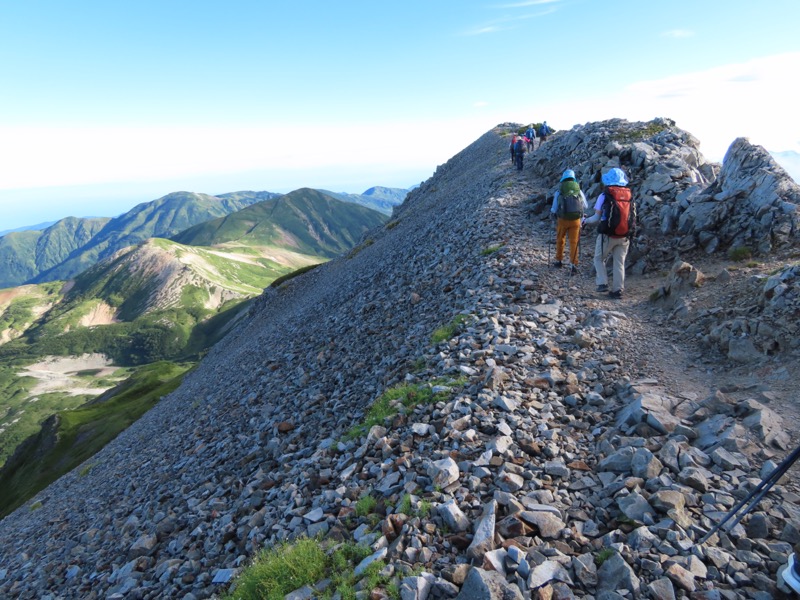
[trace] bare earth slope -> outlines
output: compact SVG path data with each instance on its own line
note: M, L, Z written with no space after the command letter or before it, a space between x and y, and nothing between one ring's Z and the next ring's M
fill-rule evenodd
M794 481L781 482L739 526L699 545L701 535L759 481L762 468L781 458L797 439L796 411L780 377L780 359L793 360L789 350L736 367L648 300L662 278L632 274L622 302L596 295L585 255L582 274L573 278L547 266L549 225L538 217L542 194L557 182L558 172L543 174L548 148L537 150L522 173L511 170L503 128L486 134L443 166L396 210L391 221L352 252L264 294L246 319L214 348L182 386L94 457L92 468L68 474L0 523L0 596L84 598L206 598L225 589L211 580L224 569L237 569L265 544L304 535L361 540L409 598L490 597L479 590L494 589L504 597L657 597L750 598L781 597L776 573L800 538L800 497ZM438 391L435 403L406 407L365 432L347 435L384 391L401 384ZM450 339L436 344L430 334L459 314L467 317ZM357 517L354 502L367 493L379 500L375 515ZM725 288L708 286L696 293L724 293ZM408 493L411 510L400 510Z

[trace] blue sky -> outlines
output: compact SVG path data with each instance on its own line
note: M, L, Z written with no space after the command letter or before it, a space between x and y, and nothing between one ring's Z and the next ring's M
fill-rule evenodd
M375 184L407 188L429 177L435 168L499 122L546 120L557 129L613 117L640 120L668 116L701 139L701 152L718 162L733 139L744 136L772 151L800 151L800 129L793 92L800 69L800 2L792 1L678 0L667 2L572 0L286 2L233 0L218 2L171 0L105 1L0 0L0 230L71 216L111 216L179 189L213 194L244 189L286 191L305 186L358 193Z

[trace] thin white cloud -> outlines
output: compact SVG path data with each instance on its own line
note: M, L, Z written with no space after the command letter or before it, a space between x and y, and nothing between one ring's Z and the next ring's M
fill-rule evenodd
M507 28L503 28L497 25L489 25L485 26L463 32L462 35L467 36L475 36L488 34L495 33L509 29Z
M485 101L476 101L473 105L473 107L477 108L481 108L485 107L489 105L489 103Z
M563 0L524 0L522 1L508 4L498 5L497 8L521 8L540 5L549 4L556 4L561 2Z
M486 25L462 32L462 36L472 36L488 34L519 29L521 21L538 18L552 14L557 10L554 6L537 12L521 15L509 16L495 19L491 21Z
M683 29L675 29L662 32L661 37L673 38L677 39L693 37L696 33L694 31Z

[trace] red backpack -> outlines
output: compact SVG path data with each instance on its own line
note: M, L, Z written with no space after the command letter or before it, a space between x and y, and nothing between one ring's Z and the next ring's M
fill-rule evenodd
M605 195L598 229L599 233L615 237L632 237L635 229L636 211L635 204L632 199L632 194L630 188L619 186L608 186L605 190Z

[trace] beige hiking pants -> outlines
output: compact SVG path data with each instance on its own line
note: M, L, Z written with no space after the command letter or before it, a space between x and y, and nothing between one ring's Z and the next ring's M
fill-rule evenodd
M628 238L617 238L601 234L597 236L594 257L594 265L596 273L596 285L608 285L608 280L606 270L606 262L610 253L613 258L613 279L611 291L624 291L625 265L625 261L629 246L629 242Z

